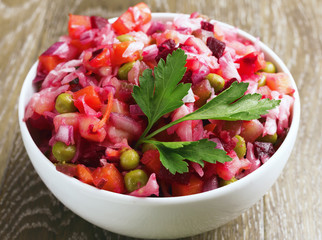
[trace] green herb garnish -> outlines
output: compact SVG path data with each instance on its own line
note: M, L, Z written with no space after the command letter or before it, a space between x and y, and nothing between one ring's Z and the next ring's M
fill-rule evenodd
M182 98L187 94L191 84L179 83L185 72L186 56L183 50L179 49L167 56L166 63L162 58L154 69L154 77L151 69L145 70L140 78L140 86L134 86L132 95L136 102L140 107L148 119L148 125L137 143L137 146L144 142L152 144L159 150L161 163L173 174L187 172L188 170L188 163L184 160L187 160L198 163L203 167L204 161L212 163L219 162L223 163L232 160L225 151L214 148L217 144L207 139L191 142L161 142L149 139L157 134L178 123L189 120L197 120L212 119L232 121L241 120L250 120L260 118L260 116L279 105L279 100L262 99L260 94L244 94L248 87L248 83L239 83L235 82L227 89L197 110L158 129L147 136L154 124L164 115L171 112L183 105Z
M172 55L168 55L166 64L162 58L158 64L158 66L154 68L154 77L151 69L146 69L143 73L139 80L140 82L140 87L134 86L132 95L136 102L140 107L148 119L148 125L141 137L142 140L157 121L164 115L180 107L183 103L182 98L186 95L192 84L178 84L182 78L186 70L184 66L186 62L186 56L183 50L179 51L175 51Z
M163 166L169 170L172 174L179 173L188 172L188 164L185 159L199 164L203 167L205 161L212 163L220 162L223 163L231 160L231 158L227 155L225 151L215 148L217 143L207 140L209 139L202 139L198 141L186 142L161 142L153 140L145 140L143 141L154 145L158 150L160 154L160 159Z

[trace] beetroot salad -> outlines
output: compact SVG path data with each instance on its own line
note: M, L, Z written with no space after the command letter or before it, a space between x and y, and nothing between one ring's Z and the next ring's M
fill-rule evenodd
M68 34L52 45L39 57L37 73L33 83L37 89L26 108L24 119L37 146L59 171L97 188L118 193L141 197L156 196L164 197L189 195L216 189L243 178L264 164L277 150L288 132L294 98L291 83L287 74L277 71L274 63L268 62L257 44L239 37L236 30L196 13L189 15L177 15L172 21L164 22L152 20L150 8L144 2L131 7L112 23L103 17L93 16L69 15Z

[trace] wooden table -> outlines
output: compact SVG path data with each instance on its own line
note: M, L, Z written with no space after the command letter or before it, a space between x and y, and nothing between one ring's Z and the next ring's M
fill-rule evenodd
M282 175L271 189L260 201L238 218L222 227L188 239L322 239L322 185L321 178L322 166L321 159L318 155L322 148L321 131L321 122L317 118L321 117L322 91L322 0L275 0L271 1L237 0L222 1L218 0L185 0L173 1L151 0L147 1L153 12L177 12L190 13L197 11L216 19L236 26L256 36L277 52L292 72L300 92L302 107L301 123L295 148ZM59 36L67 33L68 13L116 17L137 1L95 0L88 1L44 0L0 0L0 24L1 28L0 47L0 174L0 239L131 239L101 229L87 222L71 212L52 195L35 172L28 158L19 133L17 110L17 103L21 87L28 70L37 59L37 56L57 40Z

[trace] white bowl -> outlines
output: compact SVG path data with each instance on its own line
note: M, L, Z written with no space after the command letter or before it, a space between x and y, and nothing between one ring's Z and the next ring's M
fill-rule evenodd
M19 99L19 123L24 144L30 159L37 172L50 191L67 207L82 218L102 228L119 234L143 238L176 238L194 235L214 229L236 218L260 199L274 183L285 166L295 142L300 120L300 102L297 87L288 69L279 57L263 43L258 43L265 55L266 59L274 62L278 70L287 73L290 77L294 91L295 100L291 126L288 134L283 143L269 161L252 173L240 180L227 186L207 192L189 196L162 198L139 198L98 189L83 183L56 170L55 166L43 155L34 142L23 119L26 106L35 90L32 85L36 72L37 62L33 65L24 82ZM153 19L162 20L172 20L177 14L165 13L153 13ZM257 39L243 31L238 30L239 35L255 43Z

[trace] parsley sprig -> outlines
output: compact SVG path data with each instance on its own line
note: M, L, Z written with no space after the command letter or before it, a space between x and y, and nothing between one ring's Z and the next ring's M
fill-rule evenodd
M185 66L187 57L182 49L178 49L167 56L166 63L162 58L154 69L154 75L151 69L145 70L139 80L141 86L134 86L132 95L136 102L140 107L148 119L148 125L138 141L136 146L146 142L154 145L159 150L161 163L173 174L187 172L188 168L187 160L198 163L203 167L204 161L212 163L221 162L223 163L231 160L224 150L216 149L216 143L205 139L197 141L185 142L163 142L151 140L152 137L172 126L181 122L189 120L198 120L211 119L233 121L258 119L262 115L279 105L280 101L276 100L262 99L260 94L245 94L249 83L235 82L227 89L195 111L164 126L151 133L149 133L154 124L164 115L173 111L184 104L182 100L192 85L190 84L179 83L181 80L186 70Z

